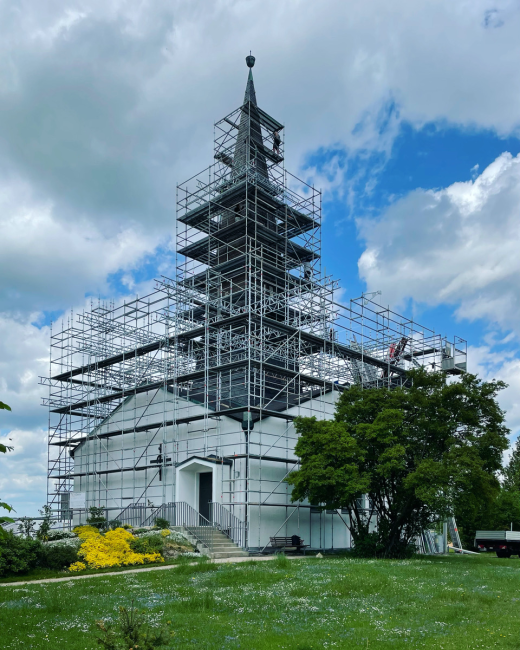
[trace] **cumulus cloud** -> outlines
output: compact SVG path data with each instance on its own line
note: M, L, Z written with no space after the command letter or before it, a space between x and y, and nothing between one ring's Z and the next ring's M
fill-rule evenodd
M41 396L45 391L39 384L39 376L48 375L48 349L49 331L47 327L39 329L30 323L30 317L24 322L0 315L0 399L12 408L11 412L4 410L0 411L0 436L2 444L14 447L12 452L0 455L0 499L14 506L18 515L33 514L46 502L46 478L47 470L46 435L46 414L41 405Z
M359 228L366 247L359 261L359 272L370 290L381 289L387 300L396 305L408 299L428 305L453 304L458 316L472 320L480 318L504 328L512 328L520 335L520 286L518 282L520 266L520 158L504 152L474 180L455 184L436 191L417 190L394 203L378 221L359 220Z
M512 352L501 352L489 346L482 346L478 347L470 347L468 351L472 364L472 370L485 380L499 379L505 382L508 387L499 394L498 400L501 407L506 413L506 423L511 431L511 442L515 441L520 433L520 359Z
M0 310L6 313L28 313L43 310L58 310L69 304L74 304L88 292L106 293L108 274L135 268L143 257L152 252L161 240L160 236L146 232L142 225L129 222L107 233L93 221L85 217L77 217L66 222L56 218L54 202L39 200L27 182L12 181L0 185L0 276L2 280L0 287Z
M49 352L50 326L39 326L33 321L39 317L39 313L8 315L0 313L0 399L11 407L12 411L0 410L0 442L13 448L12 452L0 455L0 499L14 506L19 515L37 514L37 510L46 502L46 496L48 415L42 399L48 397L47 385L41 383L41 379L49 376ZM132 287L142 296L152 291L152 282L144 281ZM87 300L83 304L79 303L73 311L77 312L90 307ZM113 302L116 306L122 302L121 298Z
M519 124L520 100L513 89L520 84L518 29L520 10L507 2L489 18L489 7L484 0L459 5L445 0L438 3L372 0L354 8L338 0L328 0L325 6L300 1L242 0L215 3L158 1L134 3L122 0L31 3L18 0L0 3L0 225L7 235L0 239L1 273L11 287L9 310L61 309L87 292L105 291L104 278L113 271L131 269L174 231L175 184L212 162L212 123L240 103L245 83L244 55L252 48L259 61L254 70L260 105L287 124L288 167L295 169L305 161L308 153L321 148L389 152L401 119L419 123L438 119L510 132ZM331 191L337 191L350 167L339 164L318 173L312 165L306 171Z
M44 413L40 406L41 387L38 386L39 376L44 376L48 374L49 359L49 327L39 329L30 323L30 316L24 321L19 321L4 315L0 315L0 399L12 408L12 412L0 411L0 434L8 427L17 427L25 429L36 426L44 421Z
M14 507L17 516L36 515L39 508L46 503L47 448L46 441L46 431L37 428L33 430L25 430L13 429L8 435L0 437L2 443L14 447L14 451L0 455L0 496L2 500Z
M294 1L265 0L216 2L130 2L121 0L32 3L16 0L0 4L0 160L54 201L56 212L66 220L84 215L105 227L113 221L135 219L152 228L170 228L174 212L175 184L211 161L211 123L239 104L245 82L244 55L252 48L259 61L255 70L260 105L287 123L289 164L295 167L306 152L323 146L381 147L379 114L388 101L398 104L400 118L420 122L440 119L509 132L518 125L520 72L518 65L520 12L513 2L490 16L488 2L479 0L469 3L372 0L354 7L339 0L328 0L325 4Z

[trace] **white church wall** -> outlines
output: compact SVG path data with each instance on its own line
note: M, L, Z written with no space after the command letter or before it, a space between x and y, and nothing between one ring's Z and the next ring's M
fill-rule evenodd
M212 498L223 505L243 522L246 516L245 502L248 502L248 522L251 547L265 545L278 529L280 535L298 534L315 547L343 544L348 546L350 540L332 515L315 515L309 507L302 507L285 522L294 507L290 500L291 487L283 480L296 466L294 452L297 435L292 421L272 417L256 422L247 440L239 420L223 416L217 420L205 418L182 424L98 439L95 435L75 450L75 472L92 474L76 478L74 490L86 492L88 505L103 505L116 510L144 500L155 505L177 501L185 501L198 510L197 471L182 471L182 464L196 456L200 458L212 456L231 458L232 466L208 463L208 471L212 472ZM153 424L177 417L195 417L205 414L204 408L183 398L177 398L169 391L159 390L153 396L142 394L130 397L94 432L99 434ZM319 419L332 418L339 393L335 390L286 410L287 415L313 416ZM153 465L159 454L159 444L163 456L173 459L161 471L159 481L159 468ZM139 471L118 471L136 464L149 467ZM248 467L245 454L264 457L260 459L250 458Z

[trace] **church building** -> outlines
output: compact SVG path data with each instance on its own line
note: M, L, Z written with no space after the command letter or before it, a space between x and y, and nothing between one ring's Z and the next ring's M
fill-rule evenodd
M271 537L296 535L312 549L337 549L351 546L344 512L323 510L319 504L291 503L291 489L284 479L297 468L295 418L302 415L331 420L340 393L354 383L369 387L401 385L410 367L425 366L457 375L466 369L466 342L459 338L451 341L377 303L375 294L365 294L345 305L336 301L338 283L323 272L321 253L321 192L289 173L284 166L284 125L258 106L252 72L256 58L247 56L248 75L243 103L215 124L214 159L209 167L177 187L176 242L176 277L158 279L151 293L118 303L100 302L87 311L73 315L52 335L48 406L50 411L49 458L49 502L66 520L81 521L90 505L104 507L110 520L150 526L158 515L191 529L203 542L208 530L219 530L245 551L260 551L269 546Z

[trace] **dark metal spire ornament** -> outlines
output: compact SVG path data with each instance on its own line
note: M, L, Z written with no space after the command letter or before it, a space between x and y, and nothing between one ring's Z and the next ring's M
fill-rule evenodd
M262 133L252 72L255 60L251 54L245 58L249 70L234 155L233 166L235 179L245 174L247 169L254 167L256 174L267 181L268 174Z

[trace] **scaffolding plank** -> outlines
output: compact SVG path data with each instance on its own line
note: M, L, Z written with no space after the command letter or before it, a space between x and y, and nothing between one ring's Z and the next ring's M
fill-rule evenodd
M242 414L248 407L240 406L216 411L179 418L167 420L161 422L143 425L99 433L93 433L90 435L52 442L48 443L52 446L67 446L76 447L77 445L90 439L101 439L136 433L145 432L163 427L187 424L207 418L211 419L236 414ZM260 415L260 420L269 417L274 417L290 421L294 420L296 416L277 411L254 406L249 407L249 412Z
M138 357L148 354L161 348L173 345L176 339L181 340L189 335L194 338L205 334L205 327L200 327L185 333L159 340L153 343L144 345L111 357L107 358L55 375L50 379L61 381L68 381L71 377L89 373L96 370L104 368ZM222 321L223 325L227 326L237 321L246 319L247 315L241 314L232 316Z
M122 353L72 370L53 376L51 379L62 381L67 381L72 377L94 370L100 369L138 357L147 354L167 345L172 339L160 340Z
M262 320L264 325L279 331L296 335L315 346L315 349L330 353L336 350L340 352L348 358L355 359L383 369L390 369L393 373L404 375L406 370L370 356L343 344L337 343L303 331L295 327L264 317ZM90 372L139 356L145 355L162 347L166 347L174 343L176 337L170 337L165 340L161 340L109 358L56 375L52 379L66 381L71 377ZM175 383L175 378L115 392L111 394L52 410L52 412L85 415L76 411L82 407L97 403L104 403L130 395L145 392ZM219 329L247 319L247 314L240 314L212 323L211 326ZM203 326L179 335L178 339L189 339L204 335L207 326ZM177 381L181 382L205 376L203 370L186 375L177 377ZM260 319L256 317L254 321L258 323ZM236 363L231 365L236 368ZM236 362L239 366L241 362ZM228 365L228 370L232 367Z
M210 264L225 254L221 251L227 247L231 247L234 241L238 239L248 237L253 239L260 244L282 246L280 251L294 259L300 264L314 260L320 257L315 251L304 247L290 240L285 236L254 221L253 219L243 217L238 221L229 225L208 236L178 250L178 254ZM219 252L212 255L211 251L217 248Z
M272 150L262 144L256 143L256 148L261 151L262 154L272 162L276 164L280 163L285 159L281 155L276 153Z
M212 233L217 231L220 226L212 217L216 217L223 211L245 200L247 196L253 197L256 193L268 208L272 210L272 216L283 220L287 228L290 224L293 229L292 234L287 233L289 237L293 237L313 229L319 228L319 223L309 216L279 200L266 190L260 184L255 185L245 181L233 184L231 188L224 191L215 198L211 199L179 216L178 221L202 231Z
M255 111L258 114L260 123L265 128L270 131L279 131L283 129L284 125L279 122L255 104ZM249 102L246 102L240 109L249 116Z
M65 479L89 476L104 475L123 472L134 471L140 471L150 469L154 469L158 470L158 467L155 463L154 465L150 465L118 468L107 470L103 470L88 472L68 473L70 474L55 475L49 474L48 477L50 479Z
M253 360L245 359L208 368L208 370L200 370L181 375L174 379L170 379L134 387L130 389L80 402L67 406L51 410L50 412L66 414L73 409L81 408L100 403L105 403L133 395L151 391L176 384L181 384L204 378L206 372L212 373L225 372L235 369L251 367L261 368L265 371L291 378L298 378L307 383L312 385L333 386L334 382L331 380L327 380L300 373L296 370L292 370L271 364Z
M68 479L89 476L106 475L120 472L139 471L150 469L158 469L158 464L152 465L128 467L115 469L73 473L58 475L49 475L49 479ZM226 460L232 461L236 459L248 458L252 459L263 460L271 462L298 464L300 463L300 459L288 459L280 457L249 454L250 455L240 454L236 455L223 457L224 465ZM171 462L161 466L162 469L176 466ZM279 504L285 507L286 504Z
M341 351L347 358L361 361L369 365L378 367L384 369L390 368L390 372L405 375L406 371L399 367L366 354L352 348L350 346L326 339L310 333L302 331L295 327L264 317L263 320L264 325L280 331L300 336L303 340L312 344L316 347L316 351L322 351L332 354L336 351Z

